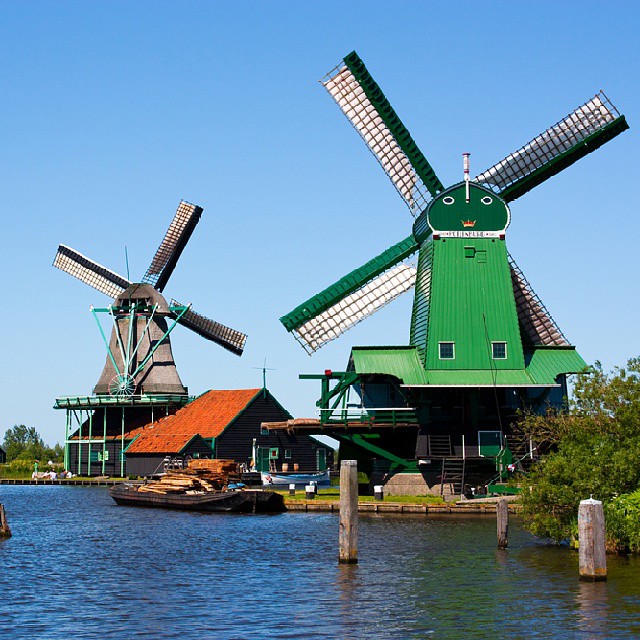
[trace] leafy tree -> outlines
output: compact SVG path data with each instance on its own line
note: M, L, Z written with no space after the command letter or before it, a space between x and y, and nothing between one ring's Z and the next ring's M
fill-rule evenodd
M628 361L626 368L617 368L608 375L597 362L591 373L578 375L568 413L543 416L526 415L519 427L525 435L537 442L542 449L548 451L533 468L526 481L532 490L523 492L523 514L526 527L534 534L559 540L575 537L577 530L577 512L580 501L590 496L603 501L607 510L616 497L631 493L640 488L640 357ZM611 546L619 548L625 519L620 515L617 520L617 532L610 528Z
M45 446L43 441L35 427L28 427L24 425L14 425L14 427L8 429L5 434L3 447L7 455L7 461L11 461L18 458L33 458L38 459L44 457L45 453Z

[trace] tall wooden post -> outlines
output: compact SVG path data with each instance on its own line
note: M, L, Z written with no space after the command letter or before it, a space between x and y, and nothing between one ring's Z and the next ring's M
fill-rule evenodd
M358 563L357 554L358 518L358 491L357 460L342 460L340 471L340 514L339 537L339 564L354 564Z
M497 517L497 531L498 549L506 549L508 545L508 521L509 517L508 508L508 501L505 499L500 499L497 503L496 507Z
M0 538L7 538L12 535L7 521L5 512L4 505L0 504Z
M604 514L602 502L591 498L580 502L578 514L579 556L579 574L581 580L592 581L605 581L607 577L606 556L606 544Z

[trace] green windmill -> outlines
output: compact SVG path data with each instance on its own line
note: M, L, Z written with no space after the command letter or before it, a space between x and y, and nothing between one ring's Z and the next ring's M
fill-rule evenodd
M357 457L370 469L413 471L437 468L440 479L461 460L469 478L470 460L501 462L535 455L534 444L509 442L508 425L523 406L541 411L550 406L561 407L566 393L566 375L585 369L586 364L565 337L508 252L504 238L510 221L509 203L629 128L626 122L602 92L512 154L470 180L468 154L465 154L464 181L445 188L357 54L353 52L321 82L374 154L415 218L410 235L282 317L281 321L310 354L407 291L415 289L408 346L353 347L346 371L300 376L322 380L318 425L308 423L304 427L333 435L341 440L347 455ZM448 473L464 485L465 470ZM410 262L417 253L417 266Z

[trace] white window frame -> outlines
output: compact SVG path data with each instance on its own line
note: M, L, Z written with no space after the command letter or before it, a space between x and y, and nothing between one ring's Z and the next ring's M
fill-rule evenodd
M438 342L439 348L439 360L455 360L455 341L440 341ZM451 345L452 347L452 357L448 358L449 357L442 357L442 345Z
M504 360L508 359L507 342L505 341L492 341L491 346L492 344L492 359L497 360ZM496 357L494 347L497 345L504 345L504 353L505 353L504 357Z

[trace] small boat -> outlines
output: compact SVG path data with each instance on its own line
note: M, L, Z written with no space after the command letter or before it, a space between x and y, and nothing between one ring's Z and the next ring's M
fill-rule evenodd
M298 487L303 487L307 485L314 484L320 487L330 487L330 479L329 470L323 472L306 474L304 473L273 473L261 472L262 482L263 486L273 486L288 487L289 484L294 484Z
M141 485L133 485L125 483L111 487L110 495L118 505L174 509L190 511L248 513L276 513L286 511L282 495L271 491L251 490L204 491L169 492L163 493L140 490Z

